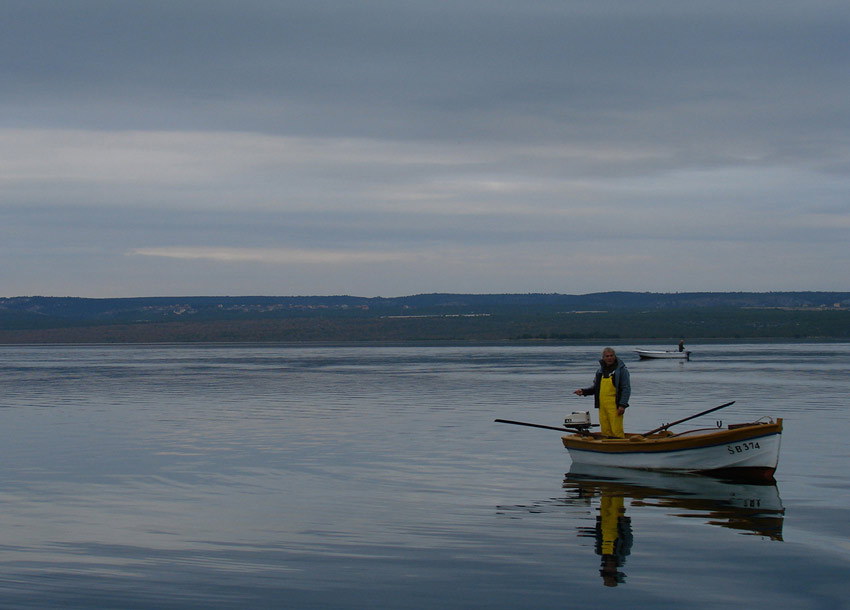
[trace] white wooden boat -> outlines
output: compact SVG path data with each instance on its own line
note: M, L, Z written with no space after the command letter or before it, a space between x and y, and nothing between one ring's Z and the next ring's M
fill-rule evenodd
M562 437L563 444L567 449L574 464L685 473L704 473L741 479L772 481L777 467L782 429L782 419L766 419L754 422L730 425L726 428L704 428L675 433L665 429L646 434L627 433L625 439L610 438L584 430Z
M680 359L689 360L690 354L691 352L686 350L682 351L674 350L670 350L666 351L662 350L657 350L637 349L636 352L641 359Z

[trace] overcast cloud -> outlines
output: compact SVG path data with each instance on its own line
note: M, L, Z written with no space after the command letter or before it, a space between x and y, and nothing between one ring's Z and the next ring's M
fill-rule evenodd
M0 7L0 295L109 296L260 294L338 294L395 296L431 292L513 292L850 290L850 4L843 0L780 1L432 0L233 0L5 0Z

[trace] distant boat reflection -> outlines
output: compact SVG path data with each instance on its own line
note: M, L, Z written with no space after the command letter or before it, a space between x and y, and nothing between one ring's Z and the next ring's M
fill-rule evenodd
M630 499L629 506L671 509L670 516L703 519L706 523L736 530L748 535L756 535L778 541L782 540L784 510L775 484L767 485L745 484L696 475L681 475L614 468L578 466L574 465L564 478L563 487L567 492L566 505L592 506L594 498L600 498L595 528L579 527L579 535L596 538L596 552L601 558L600 574L606 586L616 586L626 581L622 569L632 548L633 538L630 518L626 514L626 500Z

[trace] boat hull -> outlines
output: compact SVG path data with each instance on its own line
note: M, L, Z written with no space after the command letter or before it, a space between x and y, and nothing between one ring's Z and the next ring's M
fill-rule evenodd
M689 360L691 351L672 351L650 350L635 350L641 359L680 359Z
M574 464L675 472L702 472L738 478L772 480L778 461L783 420L779 419L775 422L738 425L723 429L694 430L677 434L665 432L647 437L637 434L628 434L625 439L602 438L598 435L587 435L575 434L561 437Z

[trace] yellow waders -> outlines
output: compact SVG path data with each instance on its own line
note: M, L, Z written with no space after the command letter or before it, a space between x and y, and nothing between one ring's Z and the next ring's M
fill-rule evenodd
M599 389L599 416L601 432L604 436L624 438L623 420L623 416L618 414L618 407L616 401L616 389L610 376L601 378Z

